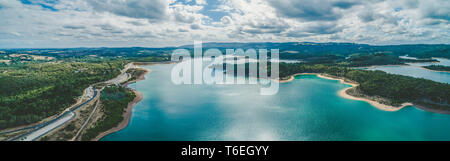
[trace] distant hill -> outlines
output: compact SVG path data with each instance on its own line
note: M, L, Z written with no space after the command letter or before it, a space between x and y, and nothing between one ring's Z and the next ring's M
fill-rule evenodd
M273 43L270 42L264 42L260 43L203 43L203 48L216 48L223 49L230 48L234 49L238 48L247 49L253 48L254 49L280 49L281 57L294 59L293 58L302 59L306 57L325 55L334 55L347 57L353 54L366 54L383 53L398 56L408 55L412 57L425 58L437 57L450 58L450 45L439 44L433 45L420 44L414 45L394 45L378 46L365 44L345 43L324 43L302 42ZM183 48L192 49L194 45L184 45L177 48Z
M323 57L335 59L344 59L352 55L377 54L386 54L394 56L399 56L408 55L412 57L422 58L441 57L450 59L450 45L439 44L431 45L420 44L414 45L394 45L378 46L365 44L345 43L324 43L302 42L288 42L284 43L264 42L258 43L202 43L203 48L217 48L223 51L226 49L280 49L280 58L285 59L309 59L307 58L323 59ZM36 54L60 57L80 57L92 55L107 57L109 56L138 57L164 55L168 55L175 49L183 48L192 50L194 46L192 45L186 45L177 47L157 48L131 47L129 48L79 48L57 49L5 49L1 52L12 53L21 53Z

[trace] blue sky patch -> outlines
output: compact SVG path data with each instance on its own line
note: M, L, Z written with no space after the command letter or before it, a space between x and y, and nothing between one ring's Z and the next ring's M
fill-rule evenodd
M56 12L59 11L59 10L50 5L52 5L57 4L58 0L45 0L36 2L36 1L33 2L29 0L20 0L21 3L27 5L36 5L41 6L44 10L48 10Z
M203 10L200 11L200 13L207 16L211 18L213 22L216 22L221 20L221 18L228 15L229 14L225 12L215 11L212 10L216 9L220 4L220 2L215 0L213 1L207 1L207 5L204 6Z

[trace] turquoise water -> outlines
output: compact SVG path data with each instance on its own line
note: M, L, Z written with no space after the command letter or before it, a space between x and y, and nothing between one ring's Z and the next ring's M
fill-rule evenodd
M395 65L389 66L378 66L367 68L362 68L360 69L371 70L379 70L387 72L387 73L403 75L419 78L423 78L439 82L446 83L450 83L450 73L448 72L442 72L427 70L423 68L422 67L422 66L435 65L439 65L450 66L450 60L441 58L433 58L436 59L441 62L435 63L409 63L409 66L399 66Z
M422 111L410 106L398 112L387 112L379 110L365 102L345 99L338 96L336 92L349 86L333 80L322 79L312 75L298 76L292 82L280 84L280 89L278 95L268 96L260 96L258 85L173 85L170 80L171 65L146 66L153 71L147 75L147 79L136 83L130 86L144 93L144 99L134 107L130 125L122 130L102 138L103 141L186 141L237 140L243 141L260 140L362 140L450 140L450 116Z

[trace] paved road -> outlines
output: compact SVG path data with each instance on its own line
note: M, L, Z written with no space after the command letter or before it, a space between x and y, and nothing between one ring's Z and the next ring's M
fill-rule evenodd
M130 78L130 74L126 73L126 71L127 71L131 68L135 68L135 67L133 63L130 63L126 65L122 70L120 75L113 79L105 82L103 83L110 84L115 84L117 85L128 80Z
M35 129L40 128L49 124L53 121L52 120L47 122L35 125L22 128L18 129L16 129L8 131L0 132L0 135L6 134L13 133L26 130ZM86 89L85 96L89 98L94 98L96 97L92 97L93 93L95 92L92 87L88 87L90 88ZM91 100L91 99L85 103L81 104L79 106L73 107L77 109ZM62 116L55 118L57 119L61 117Z
M60 126L66 122L70 120L76 116L77 115L73 112L70 112L68 113L59 119L45 126L34 131L27 135L17 139L20 141L33 141L46 134L54 129L58 128Z
M11 141L33 141L55 129L75 117L76 114L73 112L75 111L81 107L89 103L97 96L98 92L97 90L93 89L93 87L89 87L94 90L94 95L87 101L81 104L74 107L68 111L56 118L42 124L38 125L36 125L34 129L26 133L10 139L7 140Z

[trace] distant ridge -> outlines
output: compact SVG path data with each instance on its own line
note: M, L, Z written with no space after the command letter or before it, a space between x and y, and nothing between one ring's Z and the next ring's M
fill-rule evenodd
M383 53L398 56L408 55L412 57L423 58L439 57L446 58L450 58L450 45L444 44L418 44L396 45L374 45L351 43L330 42L326 43L302 42L252 42L248 43L232 42L223 43L217 42L202 43L202 48L217 48L222 50L227 49L279 49L281 54L279 58L300 59L313 56L317 57L330 56L347 57L353 54L372 54ZM175 49L193 49L194 45L185 45L177 47L151 48L141 47L121 47L109 48L105 47L99 48L69 48L51 49L47 48L43 49L2 49L8 51L32 53L51 54L55 52L62 52L61 56L78 56L87 55L84 53L113 56L134 55L138 55L141 53L147 53L151 55L158 54L168 54ZM37 51L29 52L32 50L36 50Z

